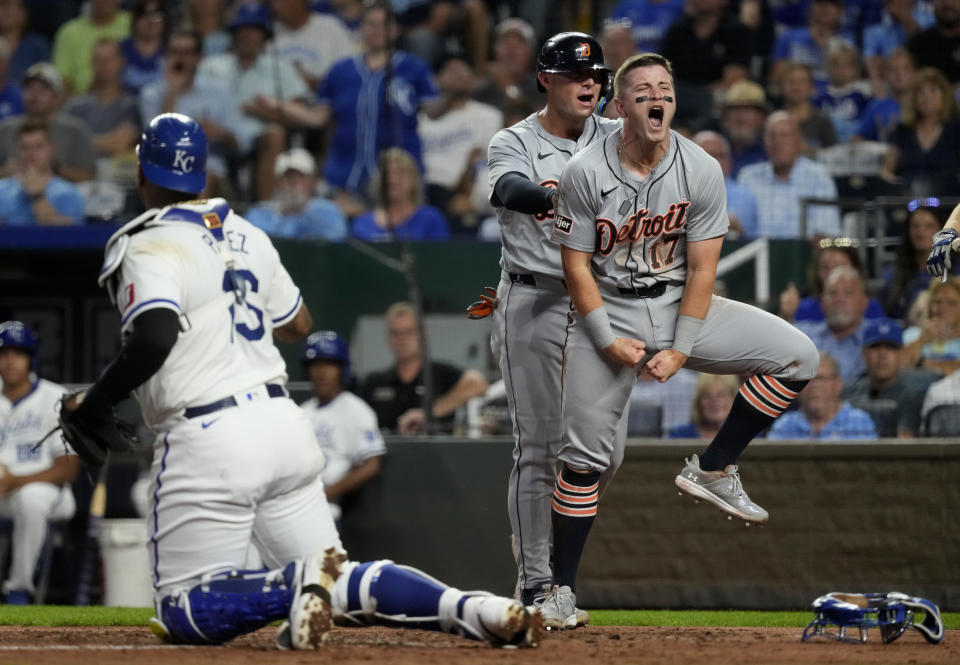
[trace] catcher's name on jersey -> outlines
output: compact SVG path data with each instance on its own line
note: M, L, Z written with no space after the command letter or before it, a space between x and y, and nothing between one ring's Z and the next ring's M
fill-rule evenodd
M575 155L565 167L560 180L558 209L552 236L559 243L576 250L595 254L592 261L598 285L617 288L638 288L662 281L682 283L686 276L686 243L725 235L728 227L724 179L719 164L697 145L671 130L668 151L644 179L623 168L616 150L623 130L618 130Z

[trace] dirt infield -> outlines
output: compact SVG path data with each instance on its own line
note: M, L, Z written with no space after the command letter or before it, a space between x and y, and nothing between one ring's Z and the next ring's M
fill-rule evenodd
M913 665L960 664L960 631L949 631L943 643L932 647L913 631L894 644L882 645L877 632L870 636L877 640L864 645L843 644L821 640L801 643L799 629L747 628L599 627L549 634L538 649L497 649L451 636L421 631L405 631L380 628L334 630L323 653L275 651L273 644L274 629L268 628L237 640L224 647L175 647L159 645L148 629L125 627L95 628L33 628L0 626L0 663L53 665L118 663L171 664L215 663L219 665L329 663L340 665L493 665L535 665L572 663L678 665L705 661L713 665L818 665L823 664Z

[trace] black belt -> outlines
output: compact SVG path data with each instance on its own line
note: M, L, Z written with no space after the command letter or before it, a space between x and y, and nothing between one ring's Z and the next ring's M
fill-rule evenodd
M618 287L619 293L624 296L634 298L653 298L662 296L670 282L666 281L661 281L653 285L645 287Z
M536 280L532 274L527 274L509 273L509 276L512 283L516 283L531 286L536 286Z
M227 408L238 406L237 400L231 395L220 400L208 404L185 409L184 413L184 417L188 419L206 415ZM281 385L273 384L266 384L267 392L270 398L285 397L287 393Z

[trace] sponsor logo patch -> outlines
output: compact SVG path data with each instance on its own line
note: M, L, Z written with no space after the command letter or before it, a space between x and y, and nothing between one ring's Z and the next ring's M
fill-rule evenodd
M555 229L561 232L569 234L572 228L572 219L558 215L556 218L554 226Z

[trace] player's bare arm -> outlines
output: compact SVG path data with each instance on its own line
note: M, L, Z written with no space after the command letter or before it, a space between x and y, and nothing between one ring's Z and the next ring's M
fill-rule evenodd
M683 333L683 324L689 322L695 327L705 319L709 310L715 281L716 271L723 240L723 235L715 238L687 243L687 274L684 292L679 309L679 317L677 334L679 338ZM647 369L657 381L664 382L674 375L687 360L688 355L677 348L661 350L648 362ZM687 316L687 322L682 318Z
M565 278L573 303L579 315L584 319L594 311L603 312L603 301L592 272L591 263L592 253L585 252L562 246L561 251L562 264ZM614 336L612 341L601 350L611 360L630 367L635 367L645 355L645 344L638 340Z
M484 394L489 385L482 373L472 368L464 371L455 385L447 392L439 396L433 401L431 409L433 418L442 418L451 414L470 399ZM415 433L421 431L425 420L422 407L408 410L398 418L398 430L402 433Z
M312 318L305 303L302 303L294 318L290 321L282 326L278 327L273 330L273 335L276 340L287 343L295 343L305 338L312 328L313 323Z
M328 499L335 500L363 486L370 480L380 474L383 466L383 455L378 455L367 459L358 466L352 469L340 480L324 488Z

